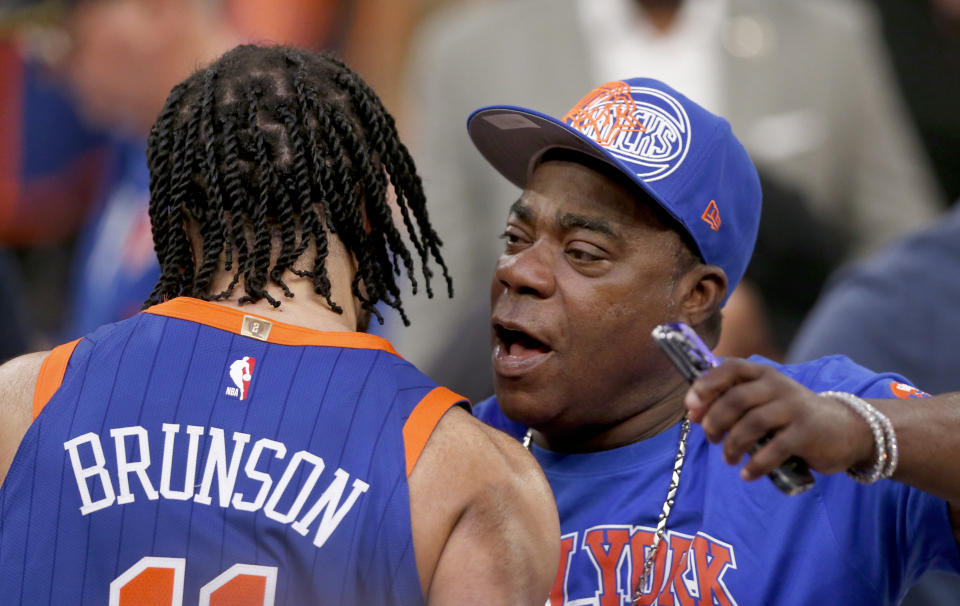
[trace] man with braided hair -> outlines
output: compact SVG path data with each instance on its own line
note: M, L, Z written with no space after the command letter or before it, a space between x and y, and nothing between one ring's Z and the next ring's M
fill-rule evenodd
M21 604L231 604L445 604L469 601L493 604L543 604L553 579L559 554L557 514L547 485L534 460L515 441L471 418L466 400L429 380L378 337L360 332L380 302L404 315L395 278L402 272L416 284L414 252L428 294L433 259L450 285L412 161L378 98L355 73L331 57L283 47L241 46L173 88L147 142L151 184L150 216L161 275L142 313L55 349L19 358L0 368L0 592L6 602Z

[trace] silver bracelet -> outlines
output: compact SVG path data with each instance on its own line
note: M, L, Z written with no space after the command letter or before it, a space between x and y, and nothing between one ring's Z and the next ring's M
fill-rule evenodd
M898 463L898 446L896 436L892 424L887 417L866 401L852 394L846 392L826 391L819 395L833 398L842 402L860 415L868 424L874 437L875 448L877 455L875 464L868 470L851 468L847 471L848 475L860 483L869 484L892 476Z

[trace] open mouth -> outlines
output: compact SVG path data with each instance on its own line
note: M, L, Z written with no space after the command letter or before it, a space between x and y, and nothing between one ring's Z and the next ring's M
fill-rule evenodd
M495 324L494 329L501 356L508 356L515 359L526 359L541 354L545 354L551 352L551 347L538 339L521 330L509 329L499 324Z

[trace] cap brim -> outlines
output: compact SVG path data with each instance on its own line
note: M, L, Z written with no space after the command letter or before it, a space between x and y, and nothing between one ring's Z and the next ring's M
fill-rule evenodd
M504 105L483 107L473 112L467 120L468 133L477 149L492 166L513 184L523 189L545 152L551 149L561 148L578 151L615 167L645 192L688 231L688 226L660 199L660 195L639 177L622 161L608 152L600 145L565 123L545 114L527 108Z

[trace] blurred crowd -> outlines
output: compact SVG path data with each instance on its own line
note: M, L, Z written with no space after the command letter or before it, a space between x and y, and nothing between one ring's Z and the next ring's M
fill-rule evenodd
M497 237L516 191L486 166L468 142L463 124L470 111L485 104L506 102L545 108L561 116L582 90L604 81L640 74L663 79L730 120L761 170L765 196L764 220L748 279L728 304L721 353L783 359L829 276L844 263L870 256L888 243L935 221L960 195L960 1L824 0L803 3L777 0L4 0L0 14L0 265L8 330L0 357L55 344L137 311L157 275L146 213L149 180L143 162L145 135L172 83L241 41L274 41L337 52L373 85L397 120L418 164L455 281L456 301L418 298L409 303L414 326L405 329L394 316L378 330L440 380L476 398L490 393L485 324L489 273L500 247Z
M561 116L583 90L603 81L638 75L661 78L730 121L761 171L765 204L758 245L746 280L727 304L721 353L786 359L805 321L835 270L869 258L912 233L939 224L960 190L960 0L493 0L4 0L0 5L0 280L7 337L0 344L0 358L58 343L138 311L157 274L146 209L150 182L144 166L144 137L171 85L240 41L277 42L336 52L371 83L395 116L416 160L455 282L456 299L416 297L408 303L413 323L408 329L394 316L375 329L442 382L476 399L490 393L486 322L489 281L506 212L518 192L485 164L467 140L463 122L471 111L485 104L504 103L539 107ZM817 335L804 334L805 351L814 352Z
M0 346L0 357L5 359L21 351L48 347L138 311L158 275L147 215L149 183L144 156L145 137L171 87L201 65L243 41L274 42L337 52L374 84L388 106L399 106L403 58L419 17L436 3L419 0L3 0L0 5L0 255L8 338Z
M760 169L765 205L757 248L743 284L728 302L719 354L761 354L780 361L843 352L879 371L898 369L926 390L960 390L960 372L923 375L930 368L949 369L960 325L950 312L960 286L960 224L954 204L960 189L960 0L229 0L1 0L0 9L0 315L5 327L0 359L69 340L138 311L158 275L147 215L149 181L144 162L144 138L172 84L241 41L276 42L337 52L373 86L397 121L418 165L455 285L455 299L408 298L412 327L391 316L376 330L392 340L400 352L444 384L477 400L491 393L487 322L489 282L506 213L519 192L487 166L467 139L464 122L471 111L485 104L504 103L541 108L559 116L576 103L581 92L605 81L634 76L658 77L728 119Z

